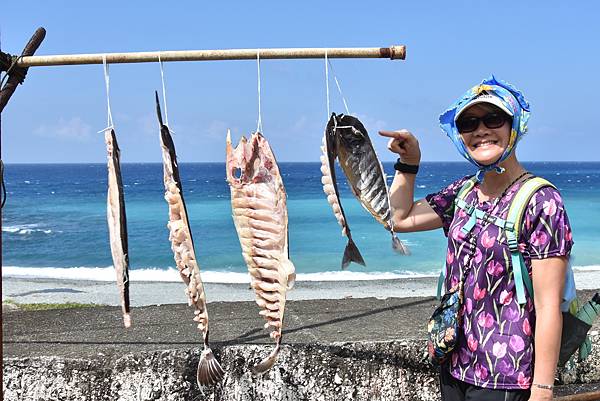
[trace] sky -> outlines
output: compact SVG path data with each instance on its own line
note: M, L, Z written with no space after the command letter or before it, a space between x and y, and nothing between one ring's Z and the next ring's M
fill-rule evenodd
M376 135L379 129L408 129L419 138L423 161L459 161L460 156L438 125L438 117L459 95L491 74L520 88L532 105L529 133L519 144L517 154L521 161L599 161L600 136L595 118L599 115L600 55L598 51L600 3L592 1L450 1L266 1L189 1L165 2L108 0L95 2L31 1L25 10L20 2L4 2L0 10L0 38L2 51L17 55L38 26L46 27L47 35L37 55L174 50L297 47L381 47L407 45L407 60L371 59L333 59L332 65L350 109L366 125L382 161L396 159L386 148L386 140ZM7 163L95 163L107 160L103 135L96 133L106 127L106 97L102 65L31 67L24 85L19 88L2 114L2 159ZM256 61L164 62L169 118L180 162L224 162L226 129L231 129L234 141L256 129L258 112ZM319 161L320 143L327 118L324 60L306 60L262 60L261 65L261 102L263 129L279 161ZM117 64L110 67L110 102L123 162L161 162L153 92L161 88L159 63ZM330 84L331 111L344 112L343 104L332 80Z

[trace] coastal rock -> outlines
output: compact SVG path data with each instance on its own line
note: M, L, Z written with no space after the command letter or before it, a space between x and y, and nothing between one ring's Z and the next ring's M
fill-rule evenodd
M283 346L276 366L262 377L254 377L248 369L271 350L267 345L246 345L218 347L214 350L226 373L224 380L213 388L198 389L195 377L199 351L182 349L130 354L119 357L78 359L62 357L8 358L4 360L4 399L17 401L58 400L180 401L187 400L231 401L316 400L382 400L431 401L440 399L437 374L424 357L425 340L409 340L379 342L352 342L325 344L299 344ZM587 383L600 381L600 339L598 335L592 338L595 348L587 361L576 365L572 370L559 372L563 383Z

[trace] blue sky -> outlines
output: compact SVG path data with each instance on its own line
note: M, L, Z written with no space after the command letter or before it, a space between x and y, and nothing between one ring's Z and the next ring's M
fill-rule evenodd
M108 52L236 48L305 47L375 47L403 44L407 46L407 61L376 59L331 60L352 112L364 121L384 161L395 158L385 150L385 140L376 135L377 129L410 129L420 140L424 161L460 160L450 141L438 128L437 117L457 96L492 73L522 89L533 107L529 134L519 145L518 154L521 161L599 160L600 136L597 129L600 56L598 50L600 4L592 1L568 2L551 1L511 2L484 1L420 2L385 1L211 2L190 1L164 2L107 0L102 2L30 1L25 11L19 2L5 2L0 11L1 46L4 51L18 54L37 26L44 26L49 33L37 54L103 53ZM106 157L102 134L95 133L106 126L106 99L101 65L31 68L24 86L20 87L2 115L2 156L5 162L104 162ZM225 131L231 127L234 139L255 130L257 114L256 65L255 61L165 62L169 116L181 162L224 161ZM280 161L318 161L321 135L327 120L323 60L266 60L262 62L262 116L264 131ZM153 91L160 88L160 71L157 63L114 65L110 68L112 112L124 162L160 162L160 154L157 124L153 106ZM343 112L341 100L331 85L332 111Z

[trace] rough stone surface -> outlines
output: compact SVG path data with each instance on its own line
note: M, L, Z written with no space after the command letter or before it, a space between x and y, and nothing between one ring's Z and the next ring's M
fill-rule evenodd
M3 321L4 343L3 387L5 400L118 400L123 401L170 400L252 401L299 400L395 400L420 401L439 400L437 373L426 361L424 323L437 303L433 298L365 299L297 301L289 304L283 346L275 367L263 377L253 377L249 369L273 349L252 302L209 304L213 318L212 348L226 373L224 380L213 388L198 389L195 378L199 354L199 335L188 321L191 311L182 304L137 308L134 328L125 331L121 326L119 308L109 307L60 311L8 312ZM560 381L570 384L558 387L557 394L570 394L576 391L600 390L600 339L597 323L593 329L594 352L587 360L559 374Z
M270 352L270 347L257 345L230 346L214 350L226 373L223 382L213 388L200 390L195 383L195 373L199 355L198 351L173 350L148 353L130 354L107 361L45 357L29 358L9 358L4 360L4 382L5 400L167 400L238 400L242 401L271 400L438 400L437 376L424 359L424 342L398 342L317 344L284 346L275 367L263 377L254 377L248 368Z

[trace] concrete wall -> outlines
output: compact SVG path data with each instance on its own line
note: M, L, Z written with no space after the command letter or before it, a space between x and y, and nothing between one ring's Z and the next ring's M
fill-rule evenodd
M188 400L258 401L285 400L380 400L430 401L439 399L437 375L427 363L424 341L401 342L395 341L372 343L359 342L324 345L314 344L283 346L278 362L268 374L262 377L253 377L248 370L251 365L269 353L271 347L254 345L231 346L213 350L226 372L225 380L214 388L198 390L195 379L199 350L178 350L124 355L119 358L106 360L100 355L93 360L53 358L49 357L4 359L4 400L105 400L136 401L159 400L171 401ZM587 361L560 375L566 383L600 382L600 343L598 333L591 336L595 345L593 353Z

